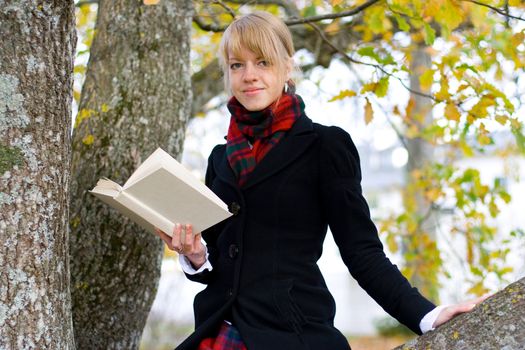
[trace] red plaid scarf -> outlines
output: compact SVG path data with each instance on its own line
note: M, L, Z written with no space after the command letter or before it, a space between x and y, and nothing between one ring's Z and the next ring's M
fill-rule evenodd
M237 177L239 185L241 187L246 183L248 175L253 171L255 167L264 157L282 138L304 111L304 104L300 96L293 94L283 94L278 101L261 111L248 111L239 103L235 97L232 97L228 103L228 108L232 115L230 122L227 138L226 152L229 163ZM254 146L250 147L250 142Z
M198 350L247 350L247 349L241 338L239 331L232 325L225 322L223 322L216 338L204 338L199 345Z

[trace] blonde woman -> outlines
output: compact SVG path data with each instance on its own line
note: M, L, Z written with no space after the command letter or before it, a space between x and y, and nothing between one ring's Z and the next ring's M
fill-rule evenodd
M172 238L162 232L157 232L170 248L179 252L181 264L188 278L208 286L194 298L195 332L178 346L178 350L235 349L264 350L325 349L336 350L350 349L347 339L334 327L335 304L316 263L321 256L324 239L329 225L344 262L355 279L387 312L418 334L427 331L460 313L470 310L474 302L437 308L412 287L385 255L366 202L361 193L359 155L349 135L340 128L323 126L312 122L305 114L303 100L296 94L291 76L294 50L290 31L281 20L265 12L256 12L237 19L228 27L223 36L219 54L226 86L232 96L227 106L231 114L226 144L215 146L209 158L205 183L228 205L234 216L201 233L192 236L192 225L176 225Z

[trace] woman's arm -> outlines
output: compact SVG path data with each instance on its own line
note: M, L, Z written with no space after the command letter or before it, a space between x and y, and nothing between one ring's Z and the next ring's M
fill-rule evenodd
M341 254L343 260L352 275L366 292L391 315L416 333L421 334L419 324L425 315L435 308L435 305L421 295L407 280L385 255L375 226L370 217L369 208L361 192L361 173L358 153L348 133L338 127L325 128L322 138L323 145L320 157L320 188L322 205L325 215Z

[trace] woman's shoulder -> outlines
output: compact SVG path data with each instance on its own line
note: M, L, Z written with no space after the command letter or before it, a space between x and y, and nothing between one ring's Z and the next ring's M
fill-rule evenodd
M349 148L353 151L355 150L355 146L351 137L349 133L345 130L337 126L328 126L317 123L313 123L313 130L319 137L323 146L329 148L338 147Z
M313 122L312 124L314 132L323 140L350 140L351 142L351 137L349 133L345 130L340 127L336 126L329 126Z

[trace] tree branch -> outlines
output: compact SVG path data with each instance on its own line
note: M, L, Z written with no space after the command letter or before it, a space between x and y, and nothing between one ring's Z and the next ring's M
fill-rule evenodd
M405 83L402 79L391 73L387 71L381 66L377 64L369 63L360 61L355 59L350 56L345 52L332 44L325 34L316 24L312 23L307 23L313 28L317 31L326 44L336 51L341 54L344 58L353 63L370 66L375 68L379 70L388 76L392 77L398 80L402 85L405 89L414 94L431 99L432 100L439 102L434 96L423 93L423 92L412 89L408 86Z
M254 5L258 4L263 5L276 5L284 9L288 17L300 17L300 12L296 5L293 2L284 0L253 0L249 1L241 0L227 0L227 2L235 4L250 5Z
M327 19L333 19L352 16L363 11L367 8L383 0L370 0L365 3L351 10L323 15L314 16L303 18L296 18L283 21L289 26L300 24L306 24L321 21ZM216 32L223 32L228 26L217 26L204 23L198 16L194 16L194 21L201 29ZM253 3L262 4L274 4L282 6L286 9L286 2L277 0L258 0ZM298 11L289 9L290 13L294 13L293 17L297 17ZM234 3L241 3L246 4L246 1L228 1Z
M327 19L332 19L344 17L352 16L360 12L382 0L370 0L365 3L350 10L337 13L333 13L324 15L313 16L299 19L288 20L284 22L289 26L300 24L304 24L308 23L315 22Z
M525 21L525 19L521 17L517 17L512 15L507 11L502 10L493 6L474 0L461 0L464 1L469 2L482 6L486 7L501 15L505 16L505 17L523 21Z
M97 0L82 0L84 1L80 1L74 5L79 8L85 5L97 4L98 6L99 1Z
M202 17L196 15L194 16L193 17L193 22L198 25L197 26L203 30L207 31L216 32L222 32L227 28L224 26L222 26L210 23L207 23L203 21Z

